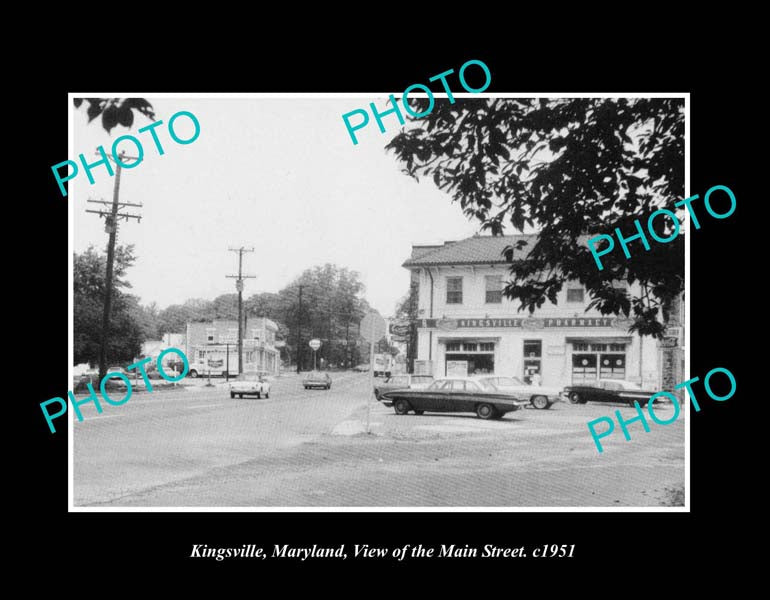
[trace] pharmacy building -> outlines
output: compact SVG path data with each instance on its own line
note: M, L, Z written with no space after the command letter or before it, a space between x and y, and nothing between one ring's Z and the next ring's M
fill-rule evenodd
M661 389L661 345L653 338L629 333L630 319L604 315L595 310L585 311L591 299L579 282L565 284L555 304L547 302L534 313L518 312L519 301L504 297L502 290L510 275L510 264L503 255L504 248L526 241L528 250L536 243L536 234L510 236L476 236L459 241L448 241L441 245L413 246L411 257L402 265L410 270L418 291L417 347L415 371L436 376L493 374L517 377L527 382L539 382L543 385L558 386L592 382L599 378L621 379L640 384L645 389ZM628 284L620 281L616 286L628 288Z

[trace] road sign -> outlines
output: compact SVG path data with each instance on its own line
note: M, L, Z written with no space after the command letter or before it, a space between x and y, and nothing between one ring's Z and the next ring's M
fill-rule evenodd
M320 348L322 344L320 340L318 339L313 339L309 341L309 346L315 351L316 351Z
M362 320L360 324L360 334L370 344L375 343L381 339L386 333L386 322L379 313L369 312Z
M393 335L404 336L409 335L412 326L408 325L390 325L390 333Z

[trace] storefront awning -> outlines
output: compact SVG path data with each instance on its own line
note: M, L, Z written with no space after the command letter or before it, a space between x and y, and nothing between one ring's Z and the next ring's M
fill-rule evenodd
M566 337L565 339L566 343L577 344L584 343L582 344L601 343L631 343L633 338L630 336L596 336L588 337L582 336L584 337Z

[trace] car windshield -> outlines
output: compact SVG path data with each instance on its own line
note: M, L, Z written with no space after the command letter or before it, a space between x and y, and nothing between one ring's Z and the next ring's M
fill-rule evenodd
M497 386L515 386L526 385L522 381L515 377L498 377L497 380Z
M391 377L385 382L392 385L398 385L400 386L405 385L409 385L408 377L400 376L395 377Z
M260 380L260 376L256 373L245 373L238 375L236 379L240 381L256 381Z

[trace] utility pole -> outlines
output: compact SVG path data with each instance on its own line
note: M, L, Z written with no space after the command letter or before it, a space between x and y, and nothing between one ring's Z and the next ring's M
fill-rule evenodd
M301 355L301 330L302 308L302 290L303 286L299 284L299 306L297 324L297 351L296 361L297 363L296 368L298 375L301 369L300 365Z
M243 326L242 303L243 279L248 278L255 278L255 275L242 275L242 258L244 252L253 252L254 248L248 248L241 247L239 248L229 248L229 251L238 252L239 257L238 264L238 275L230 275L226 278L236 278L236 288L238 292L238 338L237 342L238 354L238 374L243 374Z
M125 206L142 207L142 204L123 203L119 202L120 177L124 158L139 160L139 157L126 156L125 152L121 152L117 160L111 153L106 155L115 162L116 168L113 197L112 203L101 200L88 199L86 202L111 206L110 210L86 210L86 212L97 214L101 217L105 217L105 230L109 235L107 250L107 258L101 338L101 343L99 357L99 380L103 379L107 371L107 349L109 341L109 321L111 309L114 254L118 227L118 220L122 218L126 220L133 218L140 222L142 216L118 212ZM97 150L96 155L102 156Z

